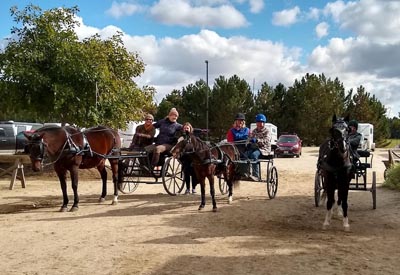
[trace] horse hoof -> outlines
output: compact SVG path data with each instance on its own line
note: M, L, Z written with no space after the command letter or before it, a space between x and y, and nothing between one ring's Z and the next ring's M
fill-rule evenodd
M327 230L329 226L329 224L323 224L322 229L323 230Z
M233 200L232 196L231 198L230 196L228 199L228 204L231 204Z
M350 226L348 225L349 226L344 226L344 231L346 232L350 232Z
M118 203L118 201L112 201L111 205L117 205Z
M106 201L106 199L102 197L100 197L98 201L100 203L102 203Z
M70 212L76 212L80 209L76 206L73 206L70 210Z
M62 206L59 211L60 212L67 212L68 210L69 209L65 206Z
M215 206L212 210L212 212L215 212L213 213L218 212L218 210Z
M200 211L204 209L204 206L202 205L200 205L198 209Z

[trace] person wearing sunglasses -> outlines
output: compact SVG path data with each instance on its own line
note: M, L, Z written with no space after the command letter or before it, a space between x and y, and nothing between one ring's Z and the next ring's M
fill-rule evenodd
M145 123L138 126L137 126L135 134L129 147L130 150L140 150L152 144L153 144L156 131L155 127L153 125L154 116L148 113L145 117Z

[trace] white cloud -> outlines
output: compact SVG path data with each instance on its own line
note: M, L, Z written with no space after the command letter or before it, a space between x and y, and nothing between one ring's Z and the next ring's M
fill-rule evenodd
M124 2L119 3L114 1L111 7L105 12L116 19L126 16L129 16L137 12L143 11L143 7L132 3Z
M188 1L180 0L160 0L158 3L151 7L150 12L154 19L165 24L190 27L194 26L211 27L236 28L245 26L248 24L244 16L236 9L230 5L222 5L214 7L204 5L196 6L191 6Z
M259 13L264 7L264 1L262 0L249 0L250 7L250 11L253 13Z
M273 15L272 23L275 25L280 26L289 26L297 22L298 21L298 17L300 13L300 8L297 6L291 9L283 10L278 12L274 12Z
M325 22L322 22L318 24L315 29L316 34L318 38L320 38L324 37L328 35L329 25L329 24Z

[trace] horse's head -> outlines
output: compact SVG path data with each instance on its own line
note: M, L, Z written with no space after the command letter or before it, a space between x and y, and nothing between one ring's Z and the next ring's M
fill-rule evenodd
M348 127L349 115L344 118L337 118L335 114L332 119L332 126L330 130L331 137L330 148L332 149L336 148L337 149L342 153L346 153L348 149L347 139L348 135Z
M177 144L173 147L170 151L174 158L175 158L179 159L183 154L188 153L193 153L194 151L194 147L193 143L195 139L195 137L193 134L189 133L184 133L178 140Z
M40 171L42 167L42 163L44 156L45 147L43 142L43 138L44 132L31 133L27 133L23 132L28 141L28 148L32 164L32 168L34 172Z

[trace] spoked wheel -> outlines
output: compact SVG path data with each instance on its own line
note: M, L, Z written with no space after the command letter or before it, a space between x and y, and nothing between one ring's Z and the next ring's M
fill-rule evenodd
M272 199L276 196L277 191L278 187L278 174L277 170L275 166L273 166L268 174L267 179L267 190L269 198Z
M166 159L162 169L162 179L164 188L169 195L173 195L174 196L178 194L183 190L184 186L184 176L181 163L176 159L172 157L171 157L166 158Z
M376 173L377 172L373 171L373 175L372 175L373 177L371 190L373 203L373 209L376 209Z
M139 160L136 158L126 158L119 161L119 168L118 166L119 174L119 179L118 188L122 193L126 194L134 192L137 188L139 184L140 176L140 167Z
M217 175L219 184L219 189L221 193L221 195L224 195L228 193L228 188L227 181L226 181L224 176L222 174L218 176Z
M317 207L320 205L322 192L323 192L323 178L318 169L315 174L314 191L315 206Z

